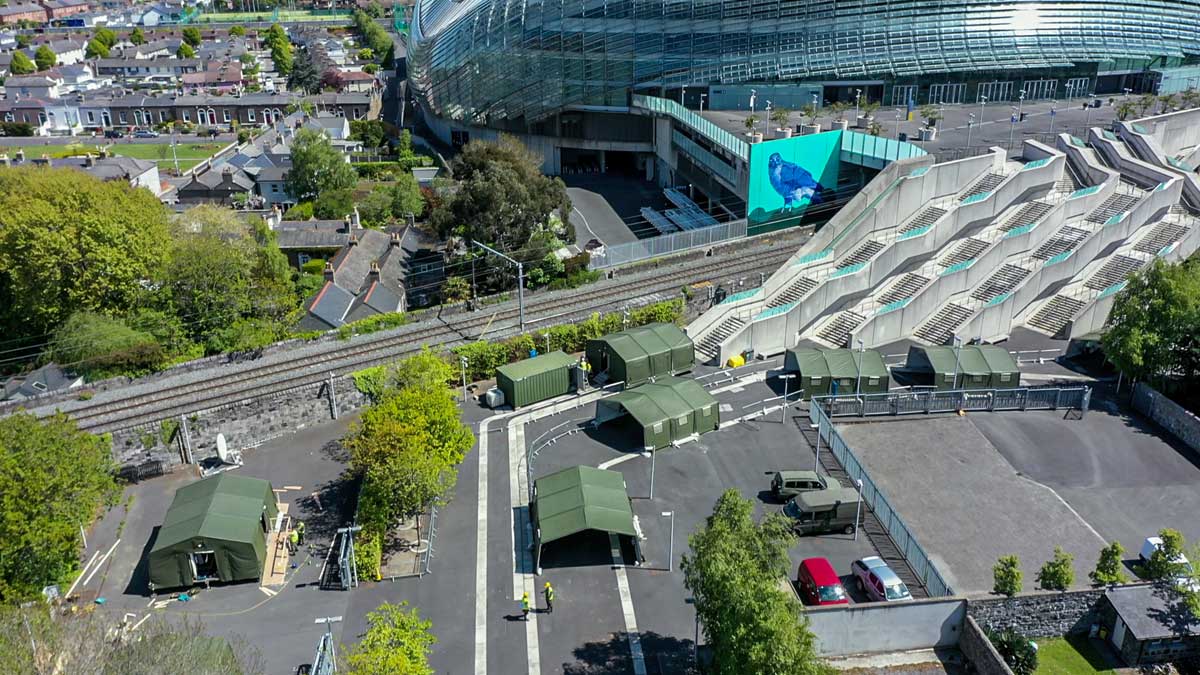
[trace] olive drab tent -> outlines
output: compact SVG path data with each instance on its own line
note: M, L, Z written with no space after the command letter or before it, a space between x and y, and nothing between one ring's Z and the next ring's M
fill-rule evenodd
M607 382L624 382L626 387L635 386L655 377L678 374L690 370L694 364L694 347L690 338L676 325L664 323L652 323L587 341L585 353L595 375L604 374Z
M572 385L571 369L577 364L575 359L561 351L555 351L502 366L497 369L496 377L497 387L505 394L505 401L515 409L571 392Z
M270 483L264 480L226 473L222 473L185 486L177 490L149 554L148 565L151 589L182 587L205 581L235 581L260 579L266 559L266 539L278 512L278 506Z
M930 385L940 390L963 389L996 389L1015 388L1020 386L1020 373L1016 362L1005 348L994 345L963 345L958 347L948 346L913 346L909 349L905 369L919 384Z
M879 352L875 350L823 349L797 347L785 351L784 372L799 374L798 383L795 388L803 390L803 399L833 394L844 395L885 393L889 390L890 382L889 372Z
M712 395L694 380L674 377L665 377L597 401L595 423L600 424L629 415L641 430L643 444L646 449L657 449L693 435L715 430L719 427L719 407Z
M541 570L542 550L547 544L590 530L629 537L640 559L640 549L632 509L621 472L594 468L582 465L562 470L535 480L531 507L535 532L535 568Z

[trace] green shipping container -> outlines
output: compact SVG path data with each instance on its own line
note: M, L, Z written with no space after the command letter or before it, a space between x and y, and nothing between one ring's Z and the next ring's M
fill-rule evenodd
M561 351L557 351L503 366L497 369L497 386L505 394L505 401L515 409L568 393L571 389L571 369L576 363L575 359Z

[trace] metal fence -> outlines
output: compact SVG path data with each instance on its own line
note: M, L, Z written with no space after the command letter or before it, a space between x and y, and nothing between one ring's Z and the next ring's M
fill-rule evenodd
M816 397L812 407L820 407L828 417L849 417L941 413L964 411L1038 410L1075 409L1086 412L1090 403L1091 390L1088 386L1035 388L894 392L856 396L851 395Z
M589 266L593 270L606 268L708 245L746 236L747 232L747 222L744 218L704 228L693 229L610 246L605 246L603 250L592 254Z
M862 480L861 494L863 501L870 507L914 572L924 585L931 597L952 596L953 591L900 517L874 483L864 468L838 433L821 405L809 405L810 419L818 430L818 452L820 452L820 444L824 442L843 467L852 481Z

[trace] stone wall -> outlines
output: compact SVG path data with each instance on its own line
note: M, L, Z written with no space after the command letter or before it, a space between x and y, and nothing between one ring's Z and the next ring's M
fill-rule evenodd
M1142 382L1134 386L1133 405L1135 409L1161 426L1181 441L1194 450L1200 450L1200 419L1162 394Z
M958 646L965 659L972 664L977 675L1014 675L1011 670L974 619L968 614L964 622Z
M1011 628L1028 637L1054 637L1087 631L1092 624L1099 622L1100 616L1098 606L1104 594L1104 589L1078 591L1037 593L1016 596L1011 598L999 598L969 601L967 615L974 618L985 632L998 632Z
M216 434L224 434L229 448L235 450L253 447L273 438L294 432L302 427L332 419L332 409L328 393L328 382L301 387L269 396L250 399L186 416L193 457L196 462L216 455ZM174 465L182 462L182 433L173 433L168 444L163 437L168 435L160 423L121 431L113 434L114 459L120 464L158 460ZM337 377L333 381L339 417L365 405L368 397L358 391L351 377ZM166 430L175 430L178 422L177 417Z

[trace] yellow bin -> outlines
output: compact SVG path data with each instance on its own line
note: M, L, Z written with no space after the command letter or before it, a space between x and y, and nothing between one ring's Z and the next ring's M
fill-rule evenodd
M745 365L745 359L743 355L738 354L729 358L726 364L727 367L732 368L736 368Z

